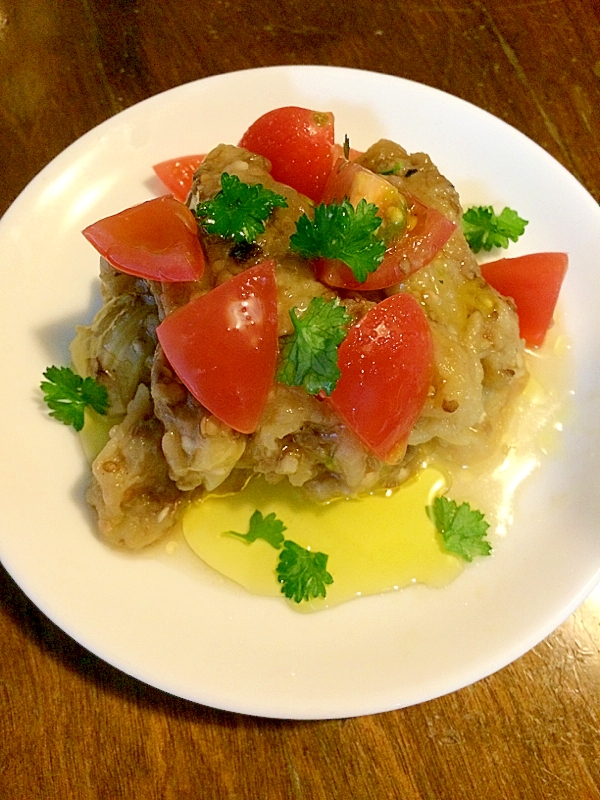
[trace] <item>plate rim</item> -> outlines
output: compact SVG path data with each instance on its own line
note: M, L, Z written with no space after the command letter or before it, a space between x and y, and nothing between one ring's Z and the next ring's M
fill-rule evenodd
M194 87L212 81L232 80L237 76L266 75L292 71L307 74L321 71L360 75L366 79L401 81L419 91L424 90L464 105L500 124L536 148L568 177L594 203L593 199L568 170L524 134L488 112L460 98L433 87L393 75L344 67L330 67L318 65L290 65L253 68L201 78L157 93L105 120L82 135L49 162L18 195L0 221L0 248L7 229L37 186L69 159L75 148L82 147L95 136L111 128L141 106L159 103L164 97L183 90L192 91ZM537 632L514 645L508 658L501 658L502 663L494 665L482 675L475 667L470 672L479 675L464 682L460 680L442 691L414 701L421 702L459 689L500 669L513 661L544 638L567 618L581 603L600 579L600 561L595 575L589 578L567 605L556 611ZM208 699L186 697L186 699L230 711L260 716L297 719L326 719L382 712L413 704L400 702L396 705L385 703L375 708L368 708L362 702L354 703L354 709L340 709L335 713L330 709L322 714L315 708L305 716L299 713L269 713L269 709L261 708L251 704L216 704ZM73 635L66 626L55 618L44 599L30 586L26 589L27 580L19 579L19 568L5 561L3 538L0 532L0 554L2 562L13 579L43 613L69 635L97 656L139 680L176 696L186 696L151 681L143 673L121 665L98 650L91 641L82 641L81 634Z

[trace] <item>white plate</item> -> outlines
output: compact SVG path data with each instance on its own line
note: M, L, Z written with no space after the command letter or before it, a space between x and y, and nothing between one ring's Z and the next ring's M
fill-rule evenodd
M600 425L600 282L598 276L600 212L592 198L557 162L519 132L469 104L430 88L380 74L326 67L277 67L217 76L173 89L120 113L82 137L44 169L17 199L0 224L0 246L3 274L0 434L2 443L0 556L7 570L44 613L78 642L123 671L170 693L221 709L282 718L327 718L367 714L422 702L476 681L520 656L558 626L582 601L600 577ZM317 615L295 614L278 600L252 597L183 554L126 556L99 542L82 498L87 473L75 435L45 415L38 388L42 372L50 363L68 364L67 346L76 323L89 321L98 304L97 257L78 231L91 222L153 196L157 189L150 165L172 156L205 151L220 141L235 142L256 116L283 104L333 110L339 136L347 131L358 149L386 135L413 151L424 150L470 201L511 205L530 221L526 237L510 249L513 255L540 250L568 251L571 265L561 300L575 360L574 412L567 421L562 450L525 484L512 530L491 559L470 566L456 582L443 592L420 587L352 602Z

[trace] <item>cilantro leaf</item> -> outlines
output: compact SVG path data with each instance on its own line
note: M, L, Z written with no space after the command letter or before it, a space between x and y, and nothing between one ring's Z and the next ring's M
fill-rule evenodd
M509 244L509 239L516 242L523 233L528 222L520 217L517 212L507 207L504 208L500 215L496 215L492 206L469 207L464 213L462 219L462 228L466 239L472 251L476 254L482 250L489 251L495 247L507 248Z
M305 258L322 257L341 260L348 265L359 282L364 282L369 274L377 269L383 258L385 251L385 243L374 234L382 221L377 215L377 205L368 203L363 197L355 209L346 198L339 203L321 204L314 208L314 221L305 214L297 220L296 231L290 238L290 247Z
M282 585L281 591L287 598L299 603L303 600L326 596L326 585L333 583L333 578L326 569L328 556L320 552L313 552L300 546L293 541L285 540L280 556L277 571L278 580Z
M286 528L282 521L277 518L275 512L268 514L264 519L262 514L259 510L255 510L250 519L248 532L245 535L234 531L227 531L226 534L237 537L245 541L249 544L260 538L265 540L276 549L281 549L284 542L283 532Z
M326 301L321 297L312 298L307 310L299 317L296 308L290 309L290 315L295 331L284 339L277 376L277 380L289 386L303 386L308 394L316 394L322 389L330 396L340 376L338 365L338 347L345 338L351 318L344 306L339 304L337 300Z
M446 550L457 555L467 561L472 561L474 556L488 556L493 548L485 538L489 525L480 511L471 509L469 503L463 502L459 507L456 502L443 496L434 498L433 505L428 507L428 513L442 537Z
M223 173L221 177L221 190L211 199L197 205L195 213L205 231L239 243L244 242L251 243L255 241L258 235L265 231L264 223L276 207L287 208L287 202L284 197L258 184L253 185L242 182L237 176Z
M49 415L68 425L73 425L76 431L80 431L84 424L84 410L87 405L100 414L106 414L108 407L108 394L106 388L89 377L83 378L68 367L60 367L52 366L47 368L43 375L47 380L41 382L40 387L44 394L44 400L51 410Z

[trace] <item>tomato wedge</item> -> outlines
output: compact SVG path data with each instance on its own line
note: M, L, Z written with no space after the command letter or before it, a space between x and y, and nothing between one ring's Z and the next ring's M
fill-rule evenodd
M167 160L154 165L153 168L156 174L178 201L185 202L192 186L193 178L195 172L198 166L203 162L205 155L191 155Z
M271 174L275 180L290 186L314 201L319 202L334 162L334 116L329 112L319 112L294 106L275 109L258 118L242 136L239 145L268 159L272 164Z
M83 234L106 260L119 271L138 277L163 282L181 282L198 280L204 272L204 255L198 238L196 221L191 211L182 203L169 196L163 196L146 202L94 223L83 230Z
M382 177L353 162L338 160L324 190L323 200L327 203L341 200L346 196L354 206L363 197L380 208L380 214L385 218L387 210L407 206L410 222L410 227L391 240L380 266L362 282L357 281L351 269L340 260L320 258L315 261L314 268L317 279L331 287L366 291L382 289L398 284L408 276L430 262L446 243L456 228L455 224L434 208L426 206L415 197L399 190Z
M529 347L539 347L543 342L552 321L561 286L568 268L568 254L557 252L543 252L511 258L505 258L481 265L481 272L486 281L501 294L514 300L519 320L520 334Z
M256 429L274 379L277 354L277 302L274 263L269 261L248 269L168 315L157 328L158 338L168 360L180 379L198 401L223 422L236 430L248 434Z
M396 463L404 454L408 437L423 408L432 379L433 363L433 342L428 322L420 306L413 296L406 293L400 293L391 296L374 307L351 329L337 352L341 377L328 400L339 415L373 453L386 463Z

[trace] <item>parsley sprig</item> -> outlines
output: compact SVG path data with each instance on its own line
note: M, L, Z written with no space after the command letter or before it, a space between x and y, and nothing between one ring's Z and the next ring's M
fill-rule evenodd
M434 499L432 506L428 506L428 513L442 537L446 549L465 560L471 562L474 556L488 556L491 552L491 546L485 537L489 526L481 512L470 508L469 503L463 502L460 506L453 500L441 496Z
M283 532L286 528L282 521L277 518L275 512L273 512L264 517L258 509L255 510L250 519L248 532L243 534L233 531L228 531L227 534L237 537L249 544L260 538L265 540L275 548L280 549L283 545L284 539Z
M307 309L299 316L295 307L289 311L295 332L284 338L277 373L277 380L289 386L303 386L308 394L317 394L322 390L329 396L333 390L340 376L338 364L338 347L345 338L351 318L344 307L336 300L326 301L321 296L312 299Z
M281 551L276 572L278 582L282 584L281 591L287 598L297 603L319 597L326 597L326 586L333 583L333 578L327 570L328 555L305 548L290 540L284 539L283 532L286 528L273 512L264 517L257 509L250 518L249 529L245 535L230 530L225 534L235 536L249 544L259 539L263 539L276 549Z
M265 222L276 207L286 208L288 204L284 197L258 184L246 184L236 176L224 172L221 177L221 190L211 199L198 204L195 213L203 229L208 233L231 239L238 243L244 242L253 243L259 235L265 231Z
M383 258L385 251L385 243L374 234L382 221L377 215L378 207L362 198L355 209L346 198L339 203L321 204L315 207L312 221L305 213L296 223L296 232L290 237L290 248L306 258L322 257L341 260L350 267L357 281L364 282L369 274L377 269Z
M516 211L507 207L497 216L494 211L492 206L469 207L464 213L462 219L462 228L466 239L472 251L476 254L482 250L489 251L494 247L505 248L509 246L509 239L516 242L523 233L528 222L520 217Z
M106 388L89 377L83 378L68 367L49 366L43 374L46 380L41 382L40 387L44 394L44 399L50 410L50 415L67 425L73 425L76 431L80 431L84 424L84 411L87 405L100 414L106 414L108 409L108 394Z
M328 559L327 555L321 552L314 552L304 548L292 541L285 539L277 568L278 581L282 584L282 593L288 598L297 603L319 597L326 598L326 585L333 583L333 578L326 568Z

